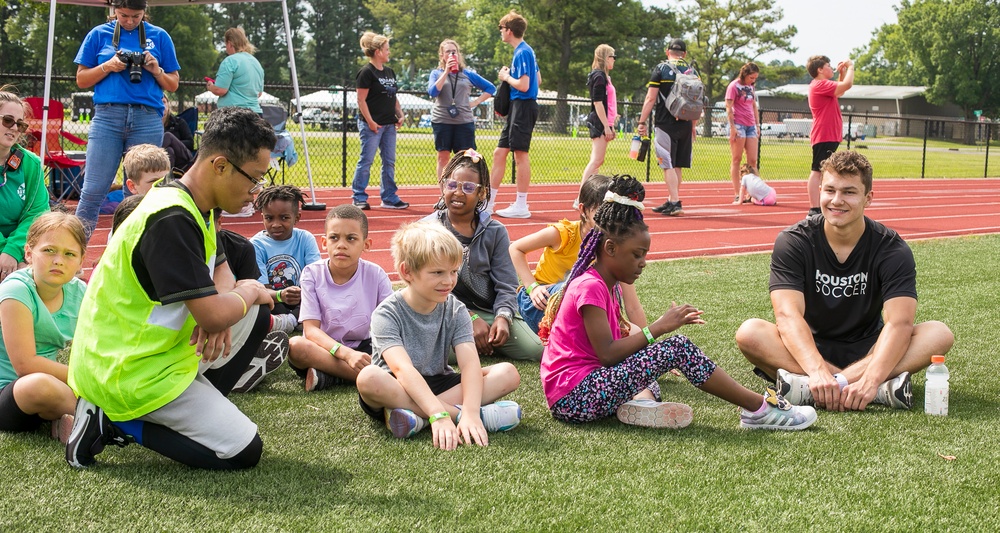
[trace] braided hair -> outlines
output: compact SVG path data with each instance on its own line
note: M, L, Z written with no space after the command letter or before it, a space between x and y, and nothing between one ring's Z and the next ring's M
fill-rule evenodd
M264 189L260 192L254 202L255 210L262 211L264 207L275 201L288 201L293 203L296 213L305 203L304 196L299 188L291 185L281 185L277 186L271 186Z
M595 262L605 242L610 239L618 244L639 232L649 230L644 221L641 210L635 206L612 199L606 199L593 216L595 225L582 241L578 259L570 271L561 291L549 299L544 316L539 325L539 335L545 342L561 306L563 294L572 281L591 267ZM644 187L635 177L625 174L612 177L608 191L623 199L641 203L645 195ZM626 323L619 326L627 327Z
M468 168L475 172L479 178L478 183L485 192L485 194L477 203L473 215L473 224L477 224L480 212L484 210L489 201L491 192L490 185L490 172L485 157L477 152L473 149L468 149L455 154L442 171L441 182L451 179L455 171L461 168Z

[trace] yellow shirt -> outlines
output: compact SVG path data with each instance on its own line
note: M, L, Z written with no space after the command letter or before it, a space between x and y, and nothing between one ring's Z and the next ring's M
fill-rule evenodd
M556 223L549 225L559 231L560 245L556 248L546 247L540 257L534 273L535 280L542 285L549 285L563 280L578 258L582 239L580 232L580 221L569 222L566 218Z

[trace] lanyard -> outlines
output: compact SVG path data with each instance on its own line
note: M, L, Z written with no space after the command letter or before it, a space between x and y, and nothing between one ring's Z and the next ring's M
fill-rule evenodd
M144 32L145 21L141 21L138 27L139 31L140 52L145 50L146 43L145 30ZM112 44L116 51L119 49L120 34L121 28L119 23L115 20L115 27Z

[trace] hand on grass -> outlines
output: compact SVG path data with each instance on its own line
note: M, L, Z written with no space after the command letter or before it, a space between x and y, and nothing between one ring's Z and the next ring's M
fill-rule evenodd
M452 451L456 449L459 442L459 435L456 427L450 417L446 417L435 421L431 426L433 436L433 447L448 451Z
M196 345L196 354L205 362L213 362L220 356L228 356L231 351L231 336L230 327L220 332L212 333L205 332L200 326L196 325L193 331L189 345Z
M470 445L474 443L480 446L488 446L488 434L480 418L473 413L470 412L463 415L458 424L457 429L460 438L464 444Z

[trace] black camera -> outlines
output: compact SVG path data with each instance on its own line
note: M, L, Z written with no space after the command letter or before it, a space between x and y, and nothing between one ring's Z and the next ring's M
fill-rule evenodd
M143 67L145 60L144 52L127 51L119 50L117 54L118 59L125 64L129 70L129 75L131 83L140 83L141 81Z

